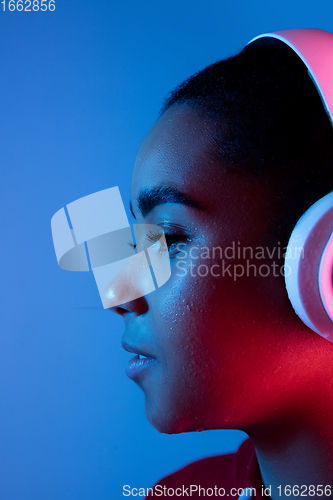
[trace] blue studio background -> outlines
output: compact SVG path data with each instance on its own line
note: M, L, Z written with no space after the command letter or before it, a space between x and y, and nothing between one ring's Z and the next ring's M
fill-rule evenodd
M118 185L128 208L131 169L140 143L155 119L164 96L175 86L194 72L215 61L236 53L254 36L266 31L297 27L314 27L333 31L333 2L242 0L230 2L214 0L122 1L55 0L55 12L9 12L0 2L0 77L1 301L0 364L0 500L116 500L122 498L122 485L148 488L159 478L192 460L206 455L235 450L245 437L244 433L219 431L169 436L158 434L145 419L143 393L124 373L129 354L121 350L120 341L124 326L121 318L102 309L93 274L65 272L57 266L49 222L54 213L68 203L91 193Z

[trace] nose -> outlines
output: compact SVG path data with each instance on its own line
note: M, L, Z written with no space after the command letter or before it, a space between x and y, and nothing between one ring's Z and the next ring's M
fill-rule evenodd
M120 306L110 307L109 310L118 314L124 318L125 320L130 318L132 316L139 316L146 313L148 310L148 303L145 297L140 297L140 298L121 304Z
M109 263L103 266L94 267L93 271L104 307L112 310L128 318L130 313L143 314L148 310L148 303L146 296L160 287L170 278L171 274L170 263L164 234L162 231L162 236L154 243L150 246L140 243L138 252L129 256L122 260ZM147 225L136 225L139 230L147 232ZM141 240L140 234L136 234L136 242ZM148 229L157 227L160 230L158 226L149 225ZM161 233L156 233L159 237Z
M154 282L151 273L145 251L141 251L127 259L121 270L117 275L108 285L105 290L102 298L104 307L109 309L119 314L124 317L128 317L131 312L137 315L144 314L148 309L148 304L145 296L155 290Z

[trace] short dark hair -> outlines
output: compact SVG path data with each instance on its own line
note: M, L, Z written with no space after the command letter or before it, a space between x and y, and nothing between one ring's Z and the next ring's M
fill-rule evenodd
M245 47L239 54L211 65L190 77L169 94L163 105L161 115L172 106L189 106L211 121L213 138L216 146L214 153L227 169L236 173L260 177L274 191L281 201L279 219L273 227L272 234L286 244L298 219L313 203L333 189L333 133L332 126L318 92L308 73L305 65L295 53L284 42L271 38L260 39Z

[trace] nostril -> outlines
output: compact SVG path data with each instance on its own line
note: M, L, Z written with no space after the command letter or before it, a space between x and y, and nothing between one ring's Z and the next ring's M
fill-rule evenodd
M140 297L140 298L124 303L119 306L113 306L108 308L109 310L118 314L125 319L134 316L138 316L144 314L148 311L148 304L145 297Z
M122 307L117 306L117 307L112 308L114 311L115 312L120 315L123 316L130 311L127 311L129 310Z

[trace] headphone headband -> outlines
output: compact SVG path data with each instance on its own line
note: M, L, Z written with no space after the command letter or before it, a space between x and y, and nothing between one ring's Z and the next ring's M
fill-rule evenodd
M307 28L309 29L292 29L262 34L252 39L249 44L259 39L269 37L277 39L288 45L300 58L306 66L310 76L316 86L333 126L333 34L323 30Z

